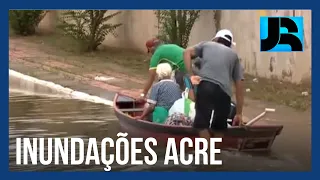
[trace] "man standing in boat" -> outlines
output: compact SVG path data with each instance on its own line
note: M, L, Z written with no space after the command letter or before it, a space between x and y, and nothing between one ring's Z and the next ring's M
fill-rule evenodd
M227 119L230 112L230 107L232 92L231 80L235 83L236 93L236 113L234 121L240 123L242 122L243 94L243 72L237 53L231 49L232 44L236 44L233 41L233 34L228 30L224 29L219 31L213 39L212 41L199 43L195 46L188 48L184 51L184 58L185 66L191 76L193 73L191 65L192 57L201 57L201 67L199 71L199 84L197 88L196 98L195 102L196 114L193 127L200 129L200 136L209 140L210 138L210 134L208 130L212 114L212 110L214 110L214 116L211 124L211 128L216 131L222 131L227 129Z
M146 95L151 87L153 83L156 78L156 71L157 65L164 62L169 63L174 71L174 78L176 82L180 85L181 90L185 90L183 89L186 88L190 89L189 94L190 99L194 100L194 96L191 83L189 78L186 76L187 70L184 63L183 57L183 53L185 49L177 45L173 44L165 44L158 39L157 38L153 38L153 39L146 41L146 45L148 52L152 54L149 67L149 77L140 96L141 98L145 98Z

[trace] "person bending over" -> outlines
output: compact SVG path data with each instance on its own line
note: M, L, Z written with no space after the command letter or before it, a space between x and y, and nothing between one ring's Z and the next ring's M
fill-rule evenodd
M210 125L212 110L214 110L214 116L211 125L211 129L218 131L222 131L227 129L227 119L230 112L230 108L232 92L232 87L231 82L235 82L236 94L236 114L234 120L236 122L242 122L243 94L243 73L237 53L230 48L233 43L233 37L231 32L225 29L218 32L213 40L214 41L204 42L193 47L187 48L184 52L184 59L186 67L191 75L193 74L191 66L191 58L195 56L200 57L201 65L199 72L199 85L197 86L197 90L195 104L196 114L193 126L200 130L199 135L208 140L210 139L210 133L208 129Z
M156 71L159 81L152 86L150 95L148 99L147 98L147 102L149 105L144 110L141 116L136 118L137 119L145 119L151 112L152 114L152 122L163 124L164 124L168 116L168 112L170 108L171 108L175 101L181 98L181 90L178 84L171 79L172 75L172 68L169 63L161 63L157 65Z
M180 88L182 91L186 88L190 89L189 94L190 99L194 100L194 95L190 79L186 74L187 74L187 70L186 70L183 58L183 53L185 49L175 44L166 44L162 43L159 39L154 38L148 41L147 40L146 45L148 52L152 54L149 67L149 76L147 81L141 94L140 93L140 98L144 98L147 94L153 83L156 77L156 73L157 65L161 63L169 63L171 66L173 70L172 76L176 83L179 84Z

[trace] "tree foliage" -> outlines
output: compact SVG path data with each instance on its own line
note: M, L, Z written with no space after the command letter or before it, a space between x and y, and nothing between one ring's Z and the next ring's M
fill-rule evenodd
M213 12L214 16L213 17L216 31L217 33L220 29L221 31L221 23L222 11L220 10L213 10Z
M96 50L99 45L104 41L106 36L111 33L115 36L115 31L118 27L122 25L121 23L115 24L110 23L109 20L121 13L121 10L114 13L108 13L107 14L108 10L66 10L62 15L60 19L60 23L58 27L66 34L69 35L75 39L82 42L86 51L92 51Z
M47 11L41 10L9 10L9 24L11 28L15 34L27 36L28 35L32 35L36 33L36 28L45 15L46 15Z
M187 47L189 41L189 37L193 26L197 19L199 18L200 14L200 10L156 10L155 13L158 20L159 36L159 38L166 42L176 44L182 47Z

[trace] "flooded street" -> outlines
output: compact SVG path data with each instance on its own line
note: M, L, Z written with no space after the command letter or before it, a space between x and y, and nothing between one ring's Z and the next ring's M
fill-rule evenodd
M9 105L9 149L10 153L9 164L10 171L103 171L104 165L55 166L53 165L46 166L36 165L15 165L16 161L16 138L20 137L23 138L42 137L46 138L53 137L80 137L85 139L90 137L95 138L99 141L106 137L116 138L116 134L120 131L118 121L114 115L112 107L100 104L96 104L88 102L70 99L63 99L56 97L32 96L20 93L14 93L10 92ZM311 131L311 124L301 127L301 134L296 132L297 137L292 136L292 132L285 129L290 127L285 125L283 133L277 138L271 153L267 155L256 155L234 152L222 152L223 166L216 167L212 167L163 165L163 159L158 158L158 163L153 166L143 165L135 166L125 165L127 166L112 165L112 171L301 171L310 169L310 157L311 159L310 141L302 135ZM295 123L290 126L300 126Z

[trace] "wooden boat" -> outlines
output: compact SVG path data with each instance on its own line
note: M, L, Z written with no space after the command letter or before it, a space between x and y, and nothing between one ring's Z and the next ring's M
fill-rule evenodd
M167 144L167 138L175 138L177 144L182 138L187 137L194 139L194 138L198 137L198 131L192 127L170 126L166 125L158 124L144 120L137 120L133 117L141 115L145 102L137 102L134 98L120 94L116 94L114 100L114 110L116 115L119 120L122 132L127 132L130 137L140 137L144 138L153 137L157 139L158 145L162 146ZM240 126L235 126L229 127L225 133L224 131L223 141L221 144L222 149L242 151L269 151L277 135L281 133L283 126L281 125L254 125L253 121L257 121L258 117L249 123L252 125ZM211 131L213 138L215 133Z

